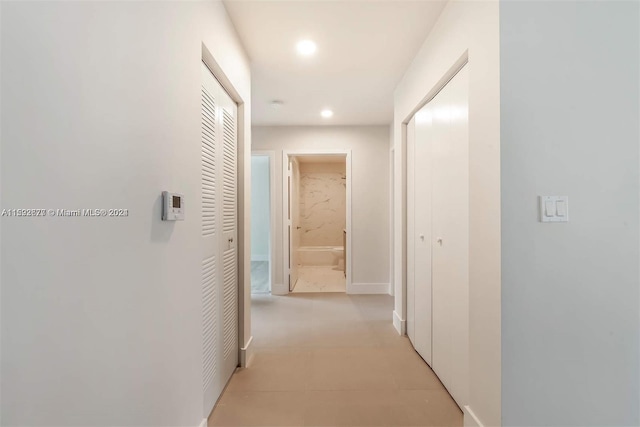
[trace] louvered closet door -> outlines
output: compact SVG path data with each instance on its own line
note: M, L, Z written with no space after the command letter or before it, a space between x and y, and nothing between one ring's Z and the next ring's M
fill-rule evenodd
M238 297L237 254L237 158L237 106L221 87L219 116L221 133L222 163L221 173L222 191L221 195L222 217L222 237L221 242L222 266L222 318L223 356L221 360L223 368L223 376L225 384L233 373L238 364Z
M207 418L238 363L238 303L237 280L237 210L236 176L237 142L237 107L203 63L202 66L202 169L201 173L202 239L202 310L203 332L203 388L204 398L203 415Z

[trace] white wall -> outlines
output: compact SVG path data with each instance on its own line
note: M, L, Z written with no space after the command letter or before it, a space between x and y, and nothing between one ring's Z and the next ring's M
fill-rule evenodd
M470 387L469 406L465 412L465 423L473 425L472 412L478 421L488 426L500 424L500 187L499 6L496 1L467 2L452 1L448 3L438 21L396 89L394 105L395 201L394 280L396 301L393 325L403 334L405 329L406 253L406 175L404 133L403 123L407 123L412 114L432 91L446 82L441 80L461 58L468 54L469 80L469 123L470 231L469 356Z
M639 425L639 266L639 174L638 170L640 131L640 8L638 2L505 2L501 2L502 200L502 301L503 327L502 353L503 425ZM571 220L567 223L538 223L537 204L538 195L568 195Z
M199 425L203 418L202 363L200 216L201 61L203 41L246 103L242 135L248 148L250 137L250 74L248 62L221 2L2 2L1 33L2 149L1 178L2 208L128 208L127 218L2 218L2 316L2 405L2 425ZM186 199L186 221L161 222L161 190L182 192ZM249 212L242 211L247 192L241 192L240 216L247 227ZM241 156L251 151L240 146Z
M389 284L389 250L388 217L389 171L388 126L324 126L316 127L306 126L304 127L254 127L252 136L253 150L276 150L276 182L275 186L277 207L275 240L276 250L276 283L283 284L282 238L282 150L337 149L352 149L352 252L353 284Z
M251 206L251 259L258 261L268 261L270 252L269 238L270 226L270 185L269 156L252 156L251 161L251 189L252 193Z

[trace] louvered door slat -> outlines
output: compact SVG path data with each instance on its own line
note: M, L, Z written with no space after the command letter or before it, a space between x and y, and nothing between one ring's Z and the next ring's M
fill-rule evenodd
M202 232L203 236L215 236L216 224L216 170L215 123L216 109L214 99L205 86L202 89L202 195Z
M234 250L228 250L225 254L223 259L224 271L223 315L224 321L223 331L224 345L224 357L228 358L231 352L235 347L237 339L237 303L236 280L236 254Z
M218 326L216 308L217 302L217 298L215 286L216 268L216 260L215 256L211 256L203 261L202 265L203 277L202 281L203 303L203 388L205 392L211 388L213 380L217 372L218 368L216 345L217 345L217 332Z

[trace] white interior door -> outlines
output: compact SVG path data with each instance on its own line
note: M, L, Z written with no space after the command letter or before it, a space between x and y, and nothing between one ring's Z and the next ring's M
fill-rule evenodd
M415 126L414 162L415 162L413 195L414 203L414 232L413 236L415 265L414 269L415 283L415 320L417 333L414 344L416 350L428 364L432 365L432 231L432 181L432 163L431 130L432 126L431 111L431 105L427 104L414 118Z
M407 212L411 213L407 218L407 333L415 349L428 364L432 364L432 329L431 238L431 142L429 138L432 124L430 116L430 104L420 110L410 121L407 126Z
M300 245L300 232L301 228L300 223L300 178L299 163L295 157L289 157L289 233L290 239L289 243L290 271L290 292L294 289L298 279L299 254L298 250Z
M461 408L468 400L468 342L469 234L469 172L468 103L468 69L466 65L430 103L432 124L429 133L432 151L432 229L433 343L432 367Z
M202 225L202 269L203 367L204 417L208 416L238 363L238 325L237 226L237 107L203 62L202 67Z
M407 125L407 190L407 229L407 310L406 314L407 328L407 335L416 350L416 331L415 312L416 308L415 285L416 270L415 249L415 240L416 236L415 223L415 164L420 161L415 158L415 115ZM417 329L422 329L420 324Z

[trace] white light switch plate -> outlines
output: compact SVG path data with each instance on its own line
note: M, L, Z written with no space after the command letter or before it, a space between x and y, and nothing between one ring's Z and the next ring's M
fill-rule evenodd
M539 214L541 222L568 222L569 220L568 196L539 196Z

